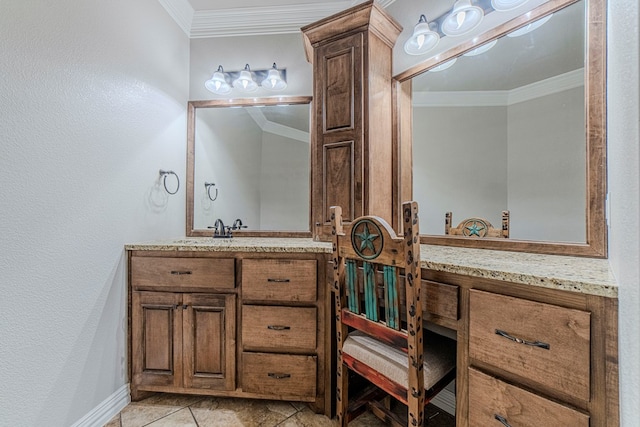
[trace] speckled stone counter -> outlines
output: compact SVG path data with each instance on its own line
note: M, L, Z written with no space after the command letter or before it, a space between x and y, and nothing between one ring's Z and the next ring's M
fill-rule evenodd
M477 277L494 279L523 284L615 298L618 294L618 286L610 269L608 260L565 256L536 254L428 245L421 245L421 264L422 268Z
M477 277L501 280L516 283L614 298L618 296L618 287L606 259L598 259L524 253L428 245L421 245L421 264L422 268ZM269 238L235 237L231 239L187 238L126 245L126 250L187 251L223 251L281 253L331 253L331 244L327 242L316 242L307 238Z
M331 253L331 244L326 242L316 242L309 238L275 238L253 237L217 238L204 237L180 238L179 239L126 245L125 249L132 250L175 251L198 251L221 252L227 251L248 252L281 253Z

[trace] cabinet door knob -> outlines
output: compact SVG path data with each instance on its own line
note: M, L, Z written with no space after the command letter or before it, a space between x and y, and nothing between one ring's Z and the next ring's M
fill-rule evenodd
M289 330L291 329L290 326L276 325L268 325L267 328L271 330L280 331L285 330Z
M267 373L268 377L275 379L283 379L290 378L291 376L291 374L285 373Z

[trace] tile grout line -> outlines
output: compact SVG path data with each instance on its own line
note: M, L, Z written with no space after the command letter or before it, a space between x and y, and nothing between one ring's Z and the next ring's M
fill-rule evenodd
M186 407L190 410L189 411L196 425L196 427L200 427L196 417L195 416L190 405Z

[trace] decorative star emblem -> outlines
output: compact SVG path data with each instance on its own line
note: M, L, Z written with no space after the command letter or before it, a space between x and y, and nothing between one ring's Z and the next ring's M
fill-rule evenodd
M371 249L370 250L375 253L375 247L372 241L379 237L378 234L373 234L369 232L368 224L364 223L364 230L362 233L358 233L354 234L360 239L360 249L361 253L365 248Z
M469 226L465 227L469 232L469 236L471 236L475 235L479 237L480 237L480 231L484 230L486 228L483 226L478 227L478 223L476 222L474 222L472 226Z

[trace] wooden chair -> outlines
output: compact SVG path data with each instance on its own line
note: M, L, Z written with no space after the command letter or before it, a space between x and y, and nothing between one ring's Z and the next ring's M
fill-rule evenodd
M479 238L488 237L509 238L509 228L510 216L509 211L502 211L502 229L494 228L490 222L482 218L476 217L468 218L459 223L457 227L451 227L452 221L452 212L446 212L445 217L445 235L458 235L468 237L474 237Z
M388 398L385 403L375 401L366 403L375 415L395 425L422 426L424 421L424 406L455 377L456 351L455 341L431 332L423 332L420 270L420 246L418 234L418 210L416 202L407 202L403 204L404 237L398 237L393 230L383 219L373 216L366 216L355 219L351 224L342 226L341 207L331 207L333 243L333 279L335 296L337 353L337 416L340 426L346 426L351 419L358 415L358 404L349 404L349 371L353 371L408 407L408 417L405 421L389 410ZM405 298L401 297L404 286Z

